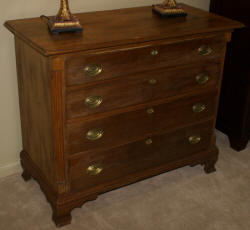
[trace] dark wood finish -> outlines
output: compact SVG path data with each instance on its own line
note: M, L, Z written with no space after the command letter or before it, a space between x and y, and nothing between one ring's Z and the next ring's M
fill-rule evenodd
M50 34L45 23L38 18L9 21L5 23L6 27L13 32L15 36L21 119L22 123L23 150L20 154L24 180L36 179L51 205L53 210L53 220L58 227L69 224L71 220L71 210L82 205L87 201L95 199L99 194L167 171L188 165L193 166L199 164L204 165L205 172L209 173L215 170L214 166L218 158L218 150L215 145L215 138L213 134L221 82L221 74L223 66L226 43L233 29L241 27L242 24L184 5L188 15L187 19L175 18L164 20L151 13L151 6L81 14L77 15L85 29L84 34L65 34L54 36ZM102 106L92 112L79 108L72 109L72 104L76 107L82 105L76 103L78 96L80 102L90 93L103 93L104 99ZM89 79L84 74L83 67L92 62L102 62L103 71L98 77ZM103 138L96 142L90 143L85 140L86 130L100 126L105 129ZM85 173L88 165L101 160L105 167L102 174L88 178ZM204 85L197 85L194 78L197 73L206 70L211 74L210 80ZM197 55L197 49L202 45L211 45L213 52L206 56ZM198 134L202 136L201 142L191 146L188 142L188 136ZM204 103L208 107L200 113L193 113L192 106L196 103ZM152 77L158 78L158 85L148 86L147 80ZM150 55L151 48L157 48L159 53L156 57ZM146 146L144 142L146 137L151 137L153 144ZM153 107L156 112L147 115L147 109Z
M220 65L206 65L204 64L199 67L195 67L198 65L191 65L175 68L165 68L122 77L114 80L106 81L97 85L73 87L68 88L67 97L67 119L71 119L93 114L100 113L128 106L147 102L158 99L164 98L178 94L182 94L195 91L202 92L207 89L215 87L218 81L220 73ZM103 101L99 107L91 108L85 105L86 97L93 96L101 96ZM197 83L196 78L200 73L207 73L209 77L209 81L205 84L201 85ZM157 80L154 85L149 82L153 79Z
M82 152L90 152L94 150L107 149L111 146L117 146L129 143L144 138L153 134L166 132L168 130L174 130L195 122L208 119L214 116L216 111L215 104L216 102L214 92L207 94L199 94L194 96L182 98L182 99L168 103L157 105L153 105L142 108L142 109L107 117L102 119L87 120L79 122L75 122L68 125L67 134L67 153L72 154ZM86 135L88 131L95 128L98 128L104 131L103 137L98 140L92 141L87 139ZM199 113L193 112L192 107L198 103L202 103L206 106L205 110ZM154 114L148 114L146 110L153 107L154 111Z
M49 67L49 60L37 52L36 51L16 37L15 40L16 56L18 80L20 107L23 143L23 147L24 151L28 152L32 159L44 173L49 182L53 184L56 187L54 175L55 173L55 168L53 152L52 123L51 114L52 114L50 92L51 93Z
M200 124L182 129L162 135L151 136L152 144L148 145L145 142L147 138L141 140L127 145L105 151L97 152L91 152L88 154L83 154L79 157L72 159L69 165L71 189L73 191L79 191L83 189L87 189L122 177L137 172L161 165L165 163L174 161L184 157L189 156L199 151L206 150L210 145L211 137L213 132L212 123L210 120L209 122ZM89 165L99 164L103 167L103 171L98 175L95 176L87 174L87 169ZM190 144L188 138L193 135L201 135L201 141L196 144Z
M183 4L183 9L190 14L185 18L173 18L166 20L162 20L156 15L152 13L151 6L96 12L92 12L76 15L84 29L83 34L64 34L60 36L54 36L48 33L47 24L39 18L17 20L9 21L5 24L7 28L23 40L45 55L51 55L74 52L84 50L96 49L127 44L132 44L165 39L174 39L186 36L192 36L195 34L202 34L214 32L230 31L234 28L243 27L237 22L221 17L212 15L208 13L192 7Z
M51 184L46 177L44 172L38 165L31 157L27 152L23 151L21 151L20 156L21 161L21 165L23 169L24 174L25 174L29 173L28 178L25 175L24 180L26 181L32 177L38 181L41 189L44 193L47 199L51 205L52 209L55 210L57 206L57 203L59 200L60 195L57 195L57 193L53 186Z
M30 181L28 180L32 179L32 177L28 171L24 169L22 175L21 175L25 181Z
M245 136L236 138L234 137L230 134L228 134L228 136L230 143L231 148L232 148L238 151L241 151L245 149L248 143L250 138L248 132L247 133L247 135ZM246 130L248 131L250 129Z
M192 40L182 41L178 43L168 44L169 41L158 42L158 44L150 44L145 47L144 44L128 49L120 50L122 49L115 49L105 52L101 51L100 54L98 51L86 54L77 53L76 55L70 57L66 60L67 70L67 82L69 85L78 84L83 84L89 82L98 81L106 79L125 76L128 74L151 70L165 67L180 66L189 64L206 63L220 63L220 58L223 50L223 36L219 36L213 37L209 36L208 38L201 38ZM94 77L90 77L86 75L84 70L88 65L94 63L102 64L101 65L103 69L102 73ZM198 54L198 49L203 45L209 45L214 51L210 55L202 56ZM155 56L151 55L152 50L158 50L158 55Z
M231 0L212 0L210 10L215 13L234 19L236 19L246 24L246 27L235 31L232 36L232 41L228 44L228 48L226 57L220 104L216 128L228 135L231 147L238 151L244 150L250 138L250 63L249 65L250 54L250 2L246 0L241 0L236 3Z
M215 165L218 159L218 154L214 154L214 156L209 159L208 160L204 162L204 169L205 173L209 174L215 172L216 170ZM216 150L214 151L218 153L218 149L214 149Z

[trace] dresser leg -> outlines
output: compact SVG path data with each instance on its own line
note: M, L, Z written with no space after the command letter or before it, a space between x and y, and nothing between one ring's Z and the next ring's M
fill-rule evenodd
M28 171L24 169L22 175L21 175L24 180L25 181L29 181L32 177L28 172Z
M206 173L208 174L216 171L215 165L218 159L218 156L214 157L216 158L209 159L206 161L205 161L204 165L204 169L205 173Z
M22 175L21 175L24 180L24 181L28 181L33 177L31 175L25 167L22 161L23 161L22 158L22 154L25 154L23 150L20 154L21 156L21 162L20 162L23 169L23 171Z
M230 136L228 136L230 143L231 148L232 148L237 151L241 151L245 149L248 143L249 139L247 138L248 139L241 138L237 138Z
M88 196L81 199L77 199L76 201L73 201L70 203L65 204L61 203L60 197L57 201L58 204L59 202L59 205L55 206L52 205L53 213L52 218L57 227L61 227L67 225L71 223L72 216L71 215L71 211L75 208L81 208L83 204L87 202L88 201L94 200L97 198L97 194L93 194L93 195Z
M215 145L213 149L214 150L212 150L210 158L209 158L203 163L204 167L205 174L206 173L208 174L216 171L215 165L218 160L218 156L219 152L217 147Z
M71 211L60 211L62 210L56 211L54 209L53 213L52 218L56 226L57 227L61 227L67 225L71 223L72 216L71 215Z
M207 161L206 163L205 161L204 168L205 173L207 173L208 174L216 171L215 164L217 162L211 161Z

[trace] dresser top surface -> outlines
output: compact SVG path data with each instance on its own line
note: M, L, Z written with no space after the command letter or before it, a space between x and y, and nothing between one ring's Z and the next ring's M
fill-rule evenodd
M92 49L96 49L144 42L157 40L178 38L196 34L209 33L223 31L229 31L243 26L241 23L219 16L182 4L184 9L188 14L187 18L182 17L172 18L161 18L157 15L153 13L150 6L139 7L86 13L76 14L84 30L82 34L72 33L66 33L58 35L51 35L45 21L38 18L15 20L8 21L4 24L10 31L33 47L41 53L47 56L87 50Z

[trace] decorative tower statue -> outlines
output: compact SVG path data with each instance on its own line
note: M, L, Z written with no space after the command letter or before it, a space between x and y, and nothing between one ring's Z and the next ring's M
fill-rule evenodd
M165 1L161 4L159 4L153 5L153 9L152 7L153 12L154 12L163 17L174 17L183 16L187 16L187 14L182 8L180 4L176 3L176 1L174 0L163 0Z
M57 34L63 32L82 32L82 26L81 26L79 21L76 17L72 15L69 9L69 5L68 0L61 0L60 8L58 14L54 17L50 18L49 22L48 23L50 29L53 34Z
M164 0L163 4L168 6L171 7L175 7L176 5L176 4L175 0Z

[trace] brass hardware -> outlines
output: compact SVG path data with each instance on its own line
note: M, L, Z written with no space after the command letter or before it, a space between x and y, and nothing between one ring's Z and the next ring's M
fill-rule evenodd
M152 144L153 142L151 138L147 138L149 139L146 139L145 143L148 145Z
M102 71L102 66L99 64L88 64L90 65L86 66L84 70L85 70L85 73L86 75L91 77L99 75Z
M100 96L90 96L86 98L85 101L85 105L90 108L95 108L101 105L102 101L102 97Z
M154 49L151 51L151 55L153 56L157 56L158 54L158 50Z
M153 114L154 113L154 109L153 108L149 108L148 110L147 108L147 113L149 114Z
M205 45L201 46L198 50L198 53L203 56L205 56L211 54L213 50L212 49L212 48L207 45Z
M193 135L195 136L190 136L189 139L189 143L192 144L197 144L201 141L201 137L198 135Z
M89 140L94 141L99 139L103 136L104 132L103 130L99 129L92 129L88 131L86 135L86 138Z
M149 83L153 85L157 83L157 80L153 78L149 80Z
M193 108L193 112L199 113L205 110L206 108L206 106L205 105L201 103L196 103L198 104L193 105L192 110Z
M196 76L196 82L201 85L207 83L209 79L209 77L207 73L200 73L200 74Z
M101 173L103 169L103 167L99 164L95 164L90 166L87 168L87 174L95 176L93 175L97 175Z

